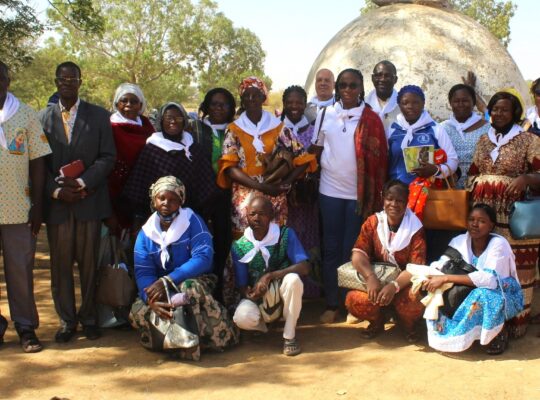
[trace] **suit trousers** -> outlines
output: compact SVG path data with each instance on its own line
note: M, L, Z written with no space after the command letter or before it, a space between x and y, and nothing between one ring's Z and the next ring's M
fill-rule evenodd
M51 270L51 289L56 311L60 318L62 325L74 329L79 321L84 327L98 324L95 298L99 251L101 220L78 221L71 212L68 220L60 224L47 224L47 231L50 250ZM78 266L82 301L77 315L76 308L73 267L75 261Z
M0 225L0 244L3 252L5 277L7 290L7 295L11 318L15 322L15 326L18 331L27 330L33 330L37 328L39 324L39 320L34 297L33 273L36 245L36 238L32 235L30 227L25 223L21 224L10 224Z

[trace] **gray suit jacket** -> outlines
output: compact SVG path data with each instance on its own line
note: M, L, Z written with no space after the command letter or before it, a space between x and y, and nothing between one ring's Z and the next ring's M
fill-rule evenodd
M71 211L75 218L82 221L99 220L108 217L111 213L111 207L108 194L107 177L115 165L116 151L108 111L100 107L81 100L79 106L72 133L72 141L68 144L65 134L59 105L48 106L42 113L41 121L52 151L46 158L47 173L45 191L44 217L46 223L57 224L64 223L68 218ZM88 197L74 204L70 204L52 197L55 190L59 187L54 178L58 176L61 167L79 159L83 161L85 168L84 172L80 177L84 182L89 193Z

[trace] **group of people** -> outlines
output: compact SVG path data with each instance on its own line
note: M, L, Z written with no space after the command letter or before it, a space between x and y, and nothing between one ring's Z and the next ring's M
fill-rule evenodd
M529 321L538 254L539 240L513 240L508 229L509 207L530 189L540 190L539 79L531 87L537 105L525 113L520 99L510 91L497 92L486 105L489 121L475 110L477 95L472 85L457 84L448 91L452 116L439 125L425 108L425 94L419 86L407 85L396 91L397 69L390 61L380 61L372 71L374 90L365 97L363 74L353 67L341 71L335 80L332 72L324 68L316 73L316 96L309 100L302 86L290 86L283 92L283 112L279 118L264 108L268 93L265 83L254 76L243 79L239 87L239 109L232 93L220 87L207 92L194 119L180 103L169 102L162 106L152 122L144 115L148 104L139 86L127 82L119 86L114 96L112 113L78 98L83 74L74 62L61 63L54 72L58 98L38 115L9 92L8 66L0 62L0 162L4 164L0 231L10 312L25 353L43 349L35 333L39 320L33 295L32 271L36 237L42 221L46 222L50 253L52 296L61 324L54 338L59 343L71 341L80 325L86 339L97 339L101 335L95 299L102 223L112 235L127 234L132 240L132 272L139 291L129 314L130 323L140 331L142 344L151 348L150 314L169 321L176 307L191 307L197 324L198 346L180 351L182 358L199 359L201 349L222 350L239 342L239 330L268 331L268 323L284 318L283 355L294 356L302 351L295 332L305 286L314 284L309 275L319 253L322 257L322 284L326 307L319 320L325 324L337 322L343 304L348 312L347 322L370 321L361 334L370 339L383 332L390 318L401 324L410 343L419 339L426 308L420 300L429 292L432 296L453 285L471 289L450 313L444 307L426 323L430 346L443 351L463 351L478 339L492 355L504 352L510 336L523 336ZM465 232L424 231L420 197L455 175L458 187L471 190L472 205ZM345 291L338 287L338 267L350 261L367 289ZM411 170L406 164L404 149L417 146L433 146L434 154ZM401 271L393 281L382 283L373 270L380 261L398 267ZM466 275L442 273L449 262L462 264L474 271ZM77 311L72 268L78 263L82 301ZM431 272L420 276L406 266L430 264ZM0 339L8 324L0 314ZM171 289L180 293L173 302L167 295Z

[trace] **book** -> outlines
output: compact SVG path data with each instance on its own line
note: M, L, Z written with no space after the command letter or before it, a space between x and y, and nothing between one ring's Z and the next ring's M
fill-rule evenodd
M81 159L72 162L72 163L65 165L60 168L60 176L63 177L67 177L75 179L81 176L82 174L85 170L84 164Z
M434 152L435 150L433 145L428 145L426 146L415 146L407 147L403 149L403 154L406 171L410 173L421 165L421 163L427 163L434 164Z

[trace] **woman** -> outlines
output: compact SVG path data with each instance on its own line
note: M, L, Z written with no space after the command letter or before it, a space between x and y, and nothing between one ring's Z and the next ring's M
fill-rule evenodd
M476 204L471 210L468 220L468 231L452 240L449 245L461 254L463 261L475 267L476 271L463 275L441 275L429 277L423 284L424 289L433 292L448 283L469 286L474 288L450 317L439 311L439 319L427 321L429 345L437 350L451 352L459 352L468 349L476 339L483 345L487 345L487 354L501 354L506 349L509 337L505 322L523 310L523 297L521 288L517 280L516 265L510 244L501 236L492 233L497 221L495 210L486 204ZM439 262L434 263L436 268L442 268L448 259L443 256Z
M461 174L456 186L463 189L466 183L467 173L472 162L472 158L479 138L488 131L489 125L483 116L474 112L477 96L475 90L470 86L463 84L457 84L450 89L448 97L452 112L451 118L441 124L450 138L458 157L458 165Z
M349 259L351 250L362 222L375 211L381 209L382 201L380 194L387 176L387 148L384 128L378 115L365 105L364 100L363 76L360 71L350 68L340 72L335 83L336 103L320 111L315 124L314 152L321 158L321 170L319 202L322 217L323 239L323 279L326 301L326 309L319 319L324 323L332 323L336 319L339 302L337 279L337 268Z
M173 175L182 180L186 186L189 195L186 199L186 204L207 219L213 210L214 200L219 193L218 189L215 183L215 174L208 159L200 145L194 142L192 136L184 130L187 120L187 113L180 104L168 103L161 108L158 118L161 129L148 138L145 146L141 152L124 189L124 195L130 202L132 209L136 215L135 229L141 226L149 214L147 195L150 186L154 181L163 176Z
M207 92L199 108L200 119L192 120L191 132L195 142L203 148L206 157L211 163L216 176L219 170L218 162L221 157L226 128L234 120L236 105L233 95L227 90L223 88L214 88ZM221 190L215 201L214 211L210 216L209 223L212 234L215 253L214 260L214 271L218 278L216 293L219 299L222 292L223 282L223 274L225 262L228 255L232 240L230 215L231 211L231 190Z
M387 307L393 307L398 317L398 321L404 328L407 340L412 343L417 341L419 337L416 328L417 322L421 319L424 309L417 296L410 291L411 274L405 270L407 263L424 264L426 260L426 247L424 233L421 222L407 206L408 194L408 186L397 180L392 180L385 184L383 191L383 211L369 217L363 225L360 233L352 251L352 263L355 268L364 278L367 284L367 293L352 289L347 295L345 303L349 313L361 320L369 320L369 326L361 333L365 337L371 339L384 331L385 315ZM400 267L401 271L397 278L383 287L373 271L372 264L378 262L389 262Z
M511 327L512 335L519 337L525 334L530 314L530 306L532 301L539 240L513 240L508 227L509 214L513 202L523 199L528 186L540 188L540 137L528 132L524 132L519 124L523 111L522 105L517 97L507 92L498 92L489 100L488 109L492 123L487 135L482 136L478 142L471 167L468 172L473 203L485 203L494 208L497 216L495 231L508 240L515 254L518 277L523 290L525 301L525 308L514 320Z
M524 126L528 131L540 136L540 118L539 114L540 104L540 77L531 84L531 88L530 90L534 100L535 105L529 108L526 113L526 124Z
M133 217L125 206L126 200L121 198L122 191L141 151L146 143L147 138L153 133L154 129L148 118L143 115L146 109L146 100L139 86L131 83L123 83L116 90L113 103L114 112L110 117L117 153L115 166L109 177L108 183L111 202L113 209L113 215L106 221L110 230L118 234L120 229L129 229L133 222Z
M181 304L191 306L197 322L200 339L200 347L189 351L180 351L180 357L189 359L198 360L200 356L200 349L208 348L220 351L238 342L238 334L224 307L215 300L211 294L216 282L216 277L211 275L213 250L211 236L202 219L189 208L181 208L186 197L184 185L177 177L167 176L157 180L150 188L152 207L155 211L142 228L138 235L135 247L135 276L140 298L133 304L130 316L133 325L141 331L141 344L151 347L151 340L145 315L151 310L164 319L171 319L173 305L168 303L164 285L160 278L165 277L181 289Z
M267 87L259 78L249 77L243 80L240 86L241 107L243 111L238 119L228 126L223 146L222 156L217 181L221 188L232 188L232 210L233 236L238 239L248 225L245 210L251 198L256 195L266 195L271 201L275 211L275 217L279 224L284 224L287 219L287 201L286 194L290 189L292 182L305 171L314 171L316 167L316 161L314 156L306 152L302 145L284 131L281 121L262 108L267 96ZM280 183L266 183L263 176L266 170L264 162L278 144L292 152L294 168Z

